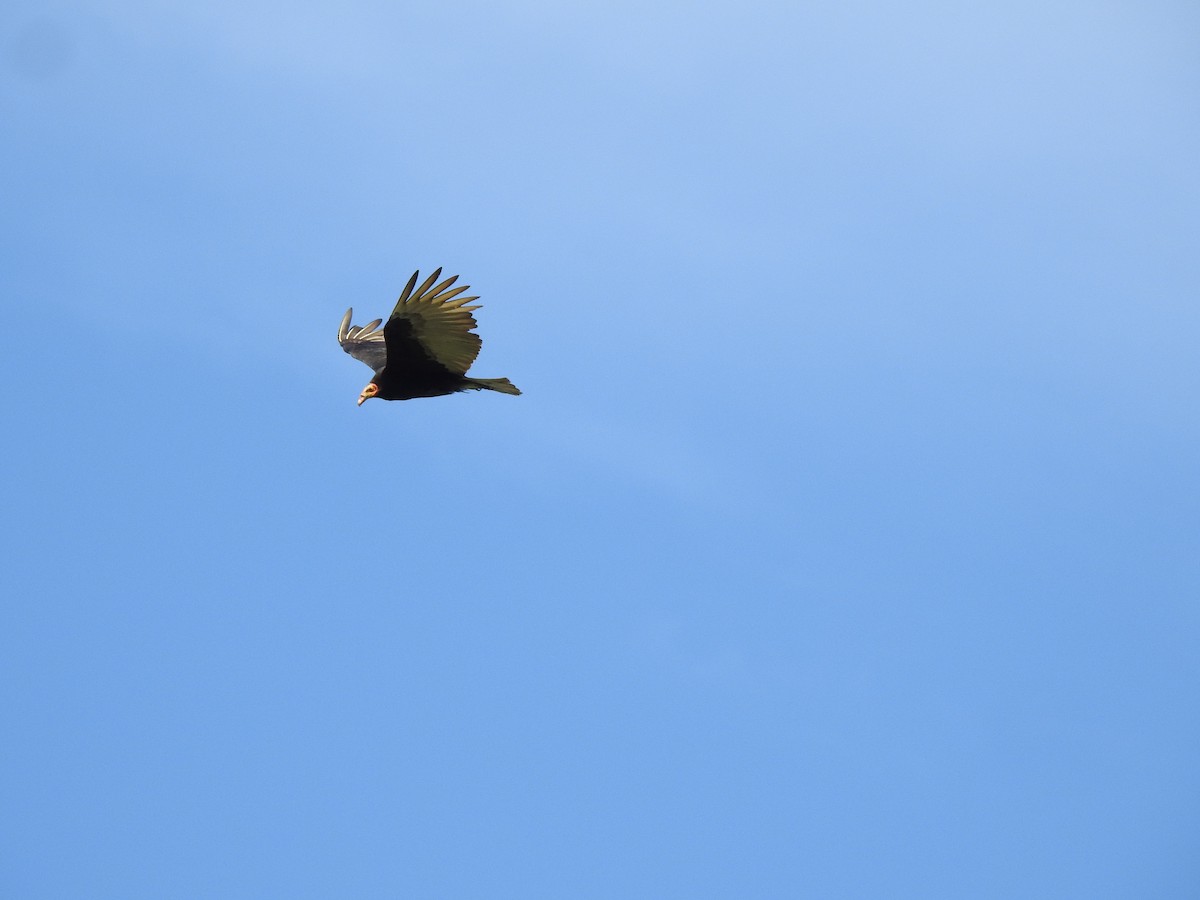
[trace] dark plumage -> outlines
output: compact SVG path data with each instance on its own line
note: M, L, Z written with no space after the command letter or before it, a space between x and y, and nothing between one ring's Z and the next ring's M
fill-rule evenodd
M380 330L381 318L360 327L351 327L352 309L347 310L339 327L338 340L345 352L367 364L374 372L373 379L360 394L358 405L373 397L394 400L439 396L461 391L486 389L514 395L522 393L506 378L468 378L466 373L478 355L482 341L473 331L477 324L471 313L479 305L466 305L479 296L459 296L470 288L466 285L450 289L459 276L453 276L435 285L441 273L440 267L414 291L419 272L413 273L386 324Z

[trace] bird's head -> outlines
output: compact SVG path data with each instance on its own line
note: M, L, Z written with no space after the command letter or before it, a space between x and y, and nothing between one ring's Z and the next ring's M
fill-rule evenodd
M366 400L377 395L379 391L378 385L372 381L363 389L357 401L357 405L361 406Z

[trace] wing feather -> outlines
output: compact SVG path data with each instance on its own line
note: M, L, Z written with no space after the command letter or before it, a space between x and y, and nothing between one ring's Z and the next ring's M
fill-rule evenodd
M419 273L414 273L397 303L385 327L388 334L387 351L387 364L399 368L412 368L435 363L457 375L465 375L479 353L483 341L472 331L478 325L471 312L479 306L464 306L479 296L458 296L470 286L449 289L459 276L454 276L434 286L443 271L439 268L414 290Z
M364 363L374 371L381 369L387 363L387 353L383 330L376 330L383 320L378 319L362 327L350 327L353 311L351 307L345 314L338 329L338 340L345 352Z
M407 283L400 297L399 302L405 301L410 295L420 271L418 271L413 273L413 274Z

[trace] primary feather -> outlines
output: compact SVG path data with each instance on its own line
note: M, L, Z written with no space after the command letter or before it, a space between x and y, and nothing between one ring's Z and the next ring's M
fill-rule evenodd
M362 327L350 327L353 311L351 307L345 314L339 327L338 340L345 352L365 363L374 371L383 367L386 362L386 348L383 331L377 330L383 319L377 319Z

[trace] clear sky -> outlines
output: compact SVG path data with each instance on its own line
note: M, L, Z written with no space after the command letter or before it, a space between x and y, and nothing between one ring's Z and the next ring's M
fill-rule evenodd
M1200 887L1200 9L1194 2L632 2L349 2L38 0L0 11L0 291L5 307L1 692L0 894L6 897L823 898L1196 898ZM482 296L480 376L508 376L525 391L354 406L370 372L334 342L342 311L385 316L414 268L460 273Z

